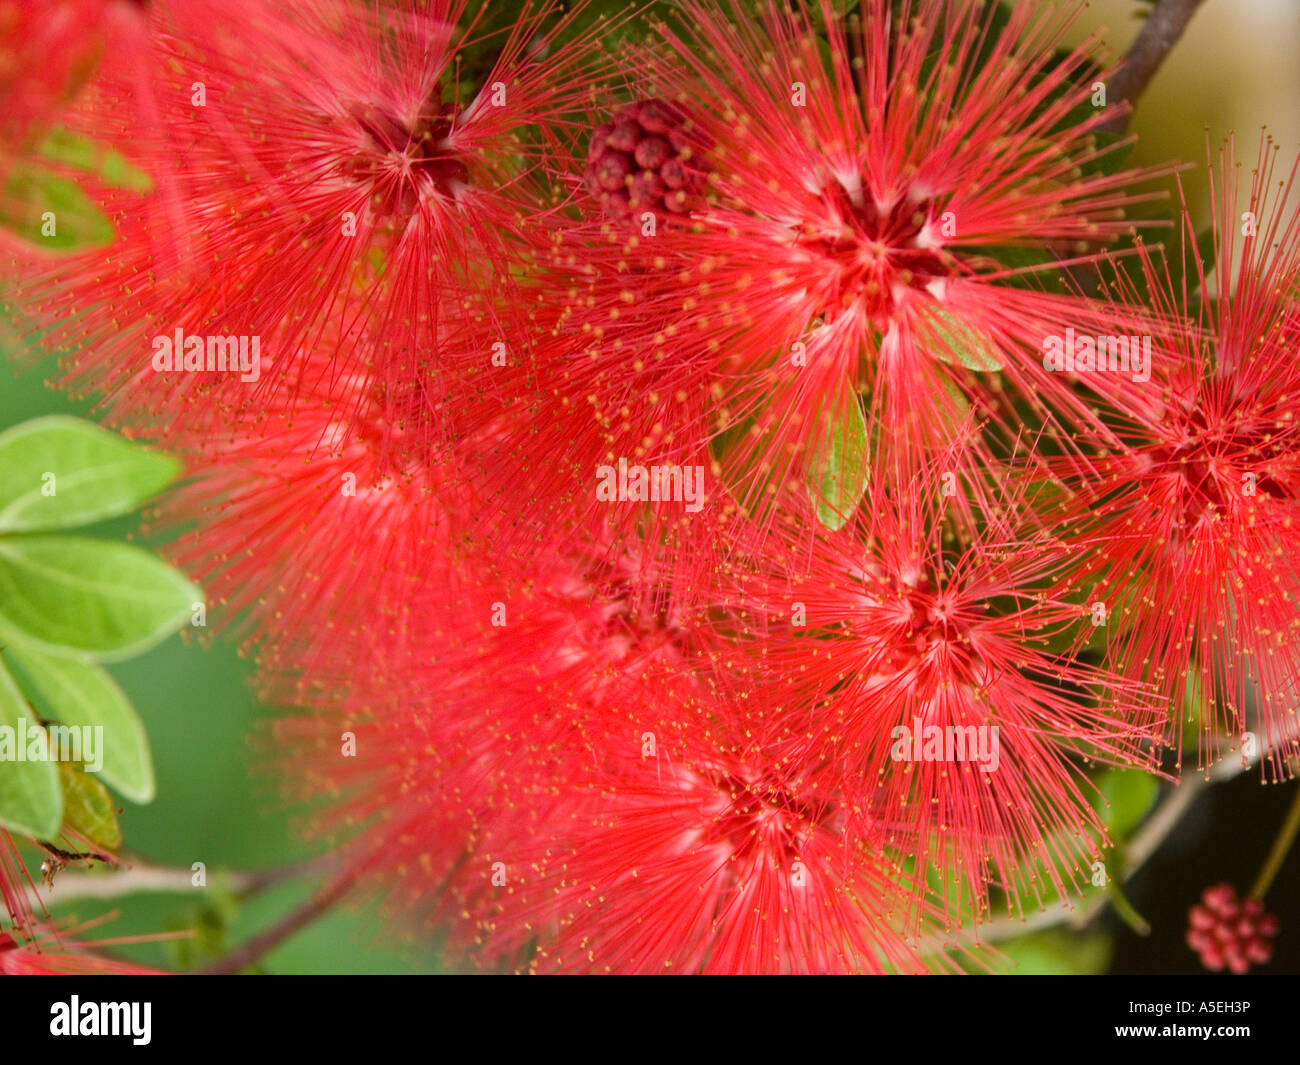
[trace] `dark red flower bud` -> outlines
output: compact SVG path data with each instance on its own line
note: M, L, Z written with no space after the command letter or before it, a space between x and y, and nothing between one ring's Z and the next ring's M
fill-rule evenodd
M1231 884L1219 884L1205 890L1201 903L1190 908L1186 941L1190 949L1199 955L1203 966L1212 971L1222 971L1225 967L1237 975L1247 972L1251 966L1265 964L1272 959L1272 939L1277 933L1279 925L1275 916L1266 912L1262 901L1252 897L1240 902Z
M693 162L684 129L685 117L677 107L659 100L647 100L624 109L612 121L593 130L588 150L585 184L607 213L619 216L649 211L663 217L688 213L699 201L704 179L702 171Z

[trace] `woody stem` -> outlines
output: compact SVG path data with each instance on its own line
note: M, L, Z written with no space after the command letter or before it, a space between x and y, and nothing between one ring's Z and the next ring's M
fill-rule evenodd
M1110 904L1117 915L1137 934L1141 936L1148 936L1151 931L1151 926L1136 909L1121 889L1118 879L1113 879L1108 882L1108 890L1110 894Z
M1136 39L1126 54L1124 61L1107 85L1109 106L1117 109L1113 117L1098 128L1104 131L1121 135L1127 130L1132 110L1118 105L1135 103L1182 36L1192 18L1204 0L1157 0Z

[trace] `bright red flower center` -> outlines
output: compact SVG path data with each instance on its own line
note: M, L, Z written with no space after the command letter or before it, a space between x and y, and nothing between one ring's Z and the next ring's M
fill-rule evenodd
M1285 451L1274 424L1249 404L1223 403L1221 398L1206 396L1188 408L1179 425L1178 439L1154 450L1151 455L1155 469L1177 479L1186 523L1192 525L1217 512L1221 513L1245 493L1292 499L1296 488L1271 478L1266 472Z
M798 798L783 784L767 779L747 780L720 770L714 777L714 783L728 805L715 819L708 836L708 842L727 844L737 859L745 859L758 845L786 866L801 856L802 849L814 830L829 817L831 809L827 804L817 807Z
M880 612L873 610L867 624L885 643L885 658L882 664L898 671L917 665L939 648L968 647L971 627L956 600L953 590L937 586L930 577L923 575L911 581L893 577L880 598ZM883 615L889 619L888 628L882 629L877 626Z
M469 171L451 144L450 137L454 127L455 105L441 103L439 91L413 123L408 123L376 106L354 107L353 116L364 136L364 148L345 164L344 171L353 179L373 186L374 209L380 216L409 215L424 197L434 193L453 200L468 181Z
M839 265L831 297L833 306L844 307L859 306L884 329L905 290L923 291L932 281L951 274L951 261L933 241L933 235L939 231L940 208L933 200L904 197L891 207L880 207L868 193L852 193L836 180L827 183L827 196L839 231L809 227L800 241L802 246L820 253Z

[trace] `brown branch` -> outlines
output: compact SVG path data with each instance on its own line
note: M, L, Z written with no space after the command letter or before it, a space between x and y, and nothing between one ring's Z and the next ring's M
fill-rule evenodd
M200 975L222 975L239 973L263 955L286 940L321 916L351 891L356 879L355 874L346 874L338 877L315 892L301 905L264 932L250 939L230 953L199 970Z
M1115 114L1098 128L1108 133L1121 134L1127 130L1133 106L1182 36L1192 18L1204 0L1157 0L1136 39L1128 51L1122 64L1107 85L1108 105L1115 109Z

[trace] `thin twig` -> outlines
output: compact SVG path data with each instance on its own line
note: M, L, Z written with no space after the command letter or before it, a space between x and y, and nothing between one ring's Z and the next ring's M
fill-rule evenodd
M355 880L355 875L345 875L336 878L317 891L302 904L260 935L255 936L233 951L200 970L200 975L223 975L240 973L263 955L321 916L335 903L348 894Z
M1204 0L1157 0L1136 39L1128 51L1122 64L1110 80L1107 89L1109 106L1115 109L1114 115L1098 128L1103 131L1118 134L1126 132L1131 116L1132 108L1183 34L1192 18Z
M162 867L139 862L127 866L119 872L88 872L62 873L52 885L38 890L29 886L28 895L34 908L88 899L113 899L141 893L181 893L221 886L238 895L254 894L276 884L306 877L333 868L336 862L331 854L321 858L248 872L224 871L214 876L213 882L203 888L195 888L192 869Z
M1255 881L1250 893L1250 898L1262 901L1284 863L1300 827L1300 786L1294 796L1286 818Z

